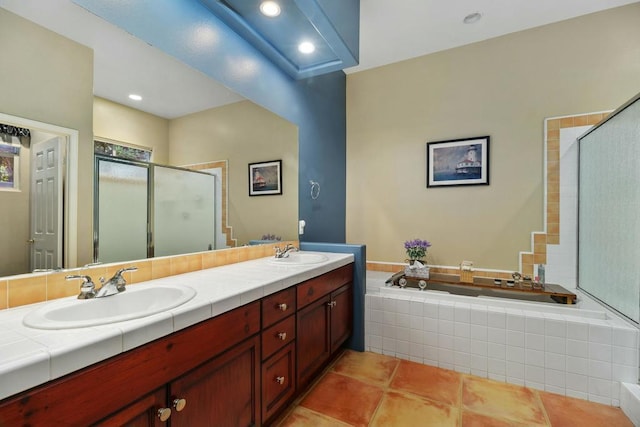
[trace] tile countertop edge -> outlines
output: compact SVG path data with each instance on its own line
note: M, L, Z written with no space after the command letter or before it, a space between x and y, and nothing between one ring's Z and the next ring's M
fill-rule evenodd
M180 330L228 311L353 262L355 257L351 254L323 252L329 259L323 263L291 266L278 266L267 262L268 258L262 258L139 283L132 286L161 284L166 285L176 284L190 286L198 292L194 299L182 305L164 312L142 318L105 325L76 329L46 331L29 328L22 324L22 318L30 311L47 303L40 303L0 311L0 330L9 330L23 337L31 352L25 355L0 351L0 400L45 383L66 374L83 368ZM6 381L13 373L29 371L35 363L40 363L40 368L33 371L29 378L20 382ZM42 369L42 358L32 358L34 343L42 356L48 355L49 363L48 369ZM167 324L167 313L171 318L171 328L159 327L155 333L145 334L143 329L156 325ZM135 345L126 345L129 337L135 337ZM87 358L86 349L90 346L92 350L92 358ZM5 346L12 350L21 346Z

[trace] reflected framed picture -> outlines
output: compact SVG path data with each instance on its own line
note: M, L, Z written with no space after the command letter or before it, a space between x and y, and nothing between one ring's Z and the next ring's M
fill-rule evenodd
M6 144L0 144L0 190L17 190L19 182L20 147Z
M249 164L249 196L276 195L282 195L282 160L274 160L270 161Z
M470 185L489 185L489 159L490 139L489 135L479 137L431 142L427 142L427 187L436 187Z

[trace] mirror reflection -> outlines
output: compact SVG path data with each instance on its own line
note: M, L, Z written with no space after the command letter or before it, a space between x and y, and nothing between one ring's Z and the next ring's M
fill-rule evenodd
M248 100L236 101L176 117L164 117L109 100L109 95L94 96L90 79L79 78L68 71L69 81L57 86L51 85L52 90L64 90L70 105L76 99L89 108L61 117L68 112L64 108L43 108L42 93L50 89L44 73L32 72L43 80L26 81L21 68L37 68L38 64L23 64L21 54L33 49L33 41L39 38L52 40L51 33L40 26L0 8L0 47L13 56L17 70L3 70L1 86L10 102L3 102L0 111L10 113L1 117L6 121L22 125L26 122L50 125L62 139L63 148L74 137L64 133L59 126L64 123L75 136L77 155L70 157L61 152L62 171L68 173L60 178L64 185L59 192L61 240L56 247L60 249L56 259L41 266L33 263L30 248L31 233L30 170L34 163L30 158L36 140L47 139L40 128L34 127L31 149L20 146L18 189L0 188L0 203L8 213L0 224L0 277L28 272L38 268L77 267L93 261L92 246L94 155L93 140L105 140L126 145L141 146L152 150L152 162L169 166L177 166L203 171L216 176L216 206L212 221L216 228L215 249L247 244L266 235L272 235L291 240L297 239L298 181L298 131L296 126ZM248 163L282 160L283 195L250 197ZM87 67L78 66L78 56L93 59L93 55L79 54L69 49L55 49L36 42L57 62L68 64L75 72L87 74ZM97 50L93 62L95 76L99 76L101 63ZM125 204L118 207L119 214L126 219L130 207ZM181 84L180 76L172 75L169 81L177 87ZM14 86L16 91L26 88L13 98L10 91ZM151 91L160 95L167 85ZM18 147L19 143L13 140L5 145ZM131 68L128 73L133 76L139 72ZM77 208L66 206L75 200ZM51 105L60 106L60 102L51 100ZM125 66L132 67L131 60Z

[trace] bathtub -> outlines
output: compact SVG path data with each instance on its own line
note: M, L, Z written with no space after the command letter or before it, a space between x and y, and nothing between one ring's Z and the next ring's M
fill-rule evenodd
M365 348L370 351L469 374L611 405L619 406L621 383L637 383L638 376L639 338L638 329L578 291L570 289L578 295L578 303L574 305L549 304L480 296L474 297L408 288L403 289L384 286L391 273L368 271L365 300Z

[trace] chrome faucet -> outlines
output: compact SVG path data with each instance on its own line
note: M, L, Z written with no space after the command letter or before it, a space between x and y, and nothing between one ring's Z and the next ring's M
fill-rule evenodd
M282 249L276 245L275 250L275 258L284 258L288 257L290 252L296 252L299 250L295 246L291 244L288 244Z
M77 299L84 299L99 298L113 295L122 292L126 290L126 282L122 274L127 271L136 271L138 267L134 267L124 268L117 271L109 280L105 281L104 278L99 278L102 285L97 291L90 276L86 275L72 275L66 276L66 280L75 279L83 279L83 283L81 285L81 291Z
M65 277L67 280L76 279L83 279L80 289L80 293L77 298L80 299L88 299L95 298L96 296L95 284L93 282L90 276L86 275L68 275Z

